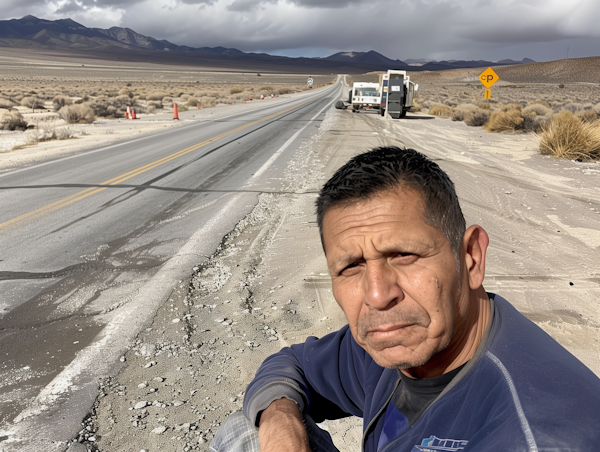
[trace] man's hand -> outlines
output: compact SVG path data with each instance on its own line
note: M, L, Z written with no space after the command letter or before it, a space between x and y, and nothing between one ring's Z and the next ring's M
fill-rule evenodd
M261 452L289 451L300 452L310 452L308 437L299 408L293 401L284 398L272 402L267 409L262 412L259 424L259 434L260 448Z

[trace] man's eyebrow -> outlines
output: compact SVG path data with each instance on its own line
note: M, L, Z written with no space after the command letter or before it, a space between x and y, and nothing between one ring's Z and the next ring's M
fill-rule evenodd
M357 260L362 258L362 255L356 254L344 254L333 261L333 264L334 268L346 267L347 265Z

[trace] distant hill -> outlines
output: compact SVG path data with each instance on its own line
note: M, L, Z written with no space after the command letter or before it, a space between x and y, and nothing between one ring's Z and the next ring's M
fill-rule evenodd
M121 49L136 49L170 51L202 51L222 55L241 55L245 53L238 50L221 47L209 48L211 47L194 48L187 46L180 46L165 40L160 40L142 35L128 28L114 27L108 29L88 28L81 24L70 19L63 19L54 21L41 19L31 15L18 19L0 21L0 45L13 46L17 44L25 44L25 47L47 47L79 50L85 48L104 48L117 47Z
M521 61L516 61L508 59L495 62L483 60L473 61L454 60L444 61L438 61L430 59L408 59L404 61L398 60L393 60L375 51L372 50L368 52L357 52L353 51L345 52L340 52L321 59L333 61L355 62L367 64L381 64L386 65L391 69L400 69L416 71L432 71L462 68L479 68L484 67L533 63L536 61L526 58Z
M0 20L0 47L59 52L64 55L76 55L96 58L130 61L143 61L170 64L187 64L232 70L278 71L302 73L360 73L393 69L401 69L415 71L435 71L448 69L481 67L518 64L534 61L525 59L521 62L503 60L498 62L480 61L456 61L408 60L411 65L401 60L393 60L373 50L366 52L340 52L324 58L293 58L253 53L246 53L234 48L216 47L194 47L177 45L165 40L160 40L140 34L128 28L112 27L108 29L90 28L70 19L46 20L29 15L20 19Z

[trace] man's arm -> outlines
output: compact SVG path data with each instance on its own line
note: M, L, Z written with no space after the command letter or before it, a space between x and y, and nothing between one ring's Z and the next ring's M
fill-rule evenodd
M348 328L344 327L339 331L319 339L312 337L302 344L292 345L269 357L264 361L247 390L244 402L244 413L248 419L256 423L259 413L269 407L273 401L285 398L296 403L302 415L308 414L317 422L327 419L335 419L349 415L362 416L365 395L363 386L365 373L376 379L376 372L383 372L372 360L354 341Z
M307 433L304 425L302 415L297 404L289 399L284 398L275 401L265 410L262 412L259 425L259 434L260 448L261 452L282 451L287 450L287 451L310 452Z

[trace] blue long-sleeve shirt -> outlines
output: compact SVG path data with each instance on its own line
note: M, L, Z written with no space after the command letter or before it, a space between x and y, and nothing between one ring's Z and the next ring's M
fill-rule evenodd
M492 451L497 452L536 451L553 452L600 451L600 379L575 357L498 295L490 294L492 316L484 337L474 356L414 424L399 436L385 445L381 451L417 452L422 451ZM363 448L367 452L375 452L384 422L383 414L401 377L397 370L381 368L354 340L349 329L345 327L320 339L311 336L304 343L285 348L265 360L247 390L244 402L244 413L251 421L274 400L285 397L295 401L303 412L318 422L352 415L364 418Z

